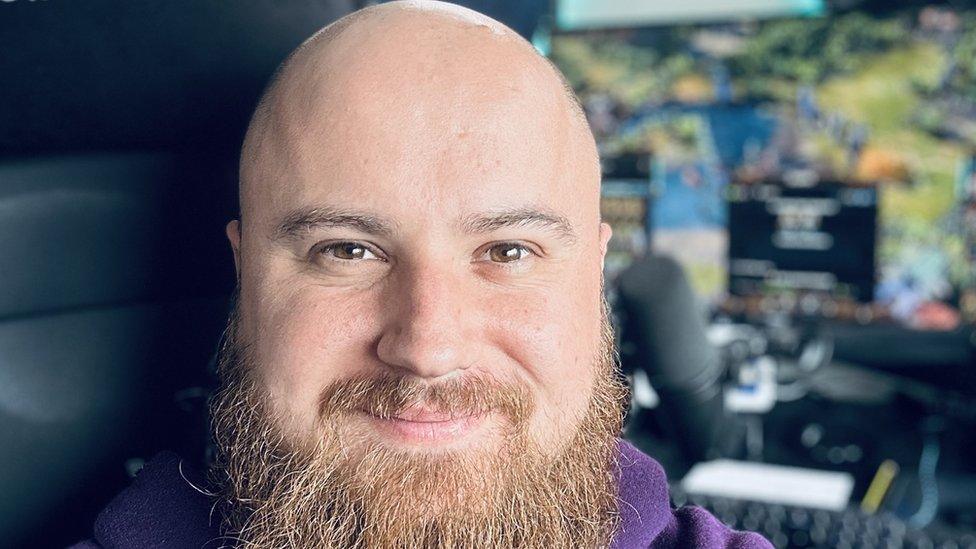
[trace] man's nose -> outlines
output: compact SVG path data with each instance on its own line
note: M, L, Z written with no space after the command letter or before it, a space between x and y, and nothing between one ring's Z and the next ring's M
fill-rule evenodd
M427 268L415 268L397 276L397 282L389 287L389 307L386 312L386 322L376 350L380 360L397 369L403 370L414 376L433 379L443 377L465 369L473 357L465 356L465 318L474 312L465 310L465 293L458 276L447 269Z

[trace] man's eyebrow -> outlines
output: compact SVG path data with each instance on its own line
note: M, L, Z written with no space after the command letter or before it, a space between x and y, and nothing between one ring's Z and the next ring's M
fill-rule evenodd
M486 233L506 227L538 226L552 231L560 238L571 244L577 242L577 234L568 218L545 208L517 208L469 216L463 219L460 225L462 231L473 234Z
M350 228L361 232L380 236L389 237L395 230L395 225L368 213L329 207L312 207L298 209L286 214L277 225L272 236L272 240L298 240L317 228L329 227Z

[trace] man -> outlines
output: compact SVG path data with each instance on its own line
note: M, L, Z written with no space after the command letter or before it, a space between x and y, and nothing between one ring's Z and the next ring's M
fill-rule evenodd
M97 520L96 542L111 547L526 547L767 547L761 536L730 531L701 509L670 510L664 474L655 462L618 438L627 394L619 379L602 286L602 262L612 229L600 221L598 153L582 112L557 70L507 27L469 10L437 2L395 2L359 11L327 27L303 44L281 67L253 116L241 154L241 217L226 226L239 276L238 296L218 365L222 385L211 406L217 455L209 489L171 454L155 459Z

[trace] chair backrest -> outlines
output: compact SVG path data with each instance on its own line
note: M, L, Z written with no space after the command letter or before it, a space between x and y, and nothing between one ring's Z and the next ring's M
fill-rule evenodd
M197 416L183 413L174 397L182 388L205 385L207 364L227 312L227 294L233 286L232 258L221 241L221 224L233 210L233 199L206 208L183 201L171 190L177 182L198 182L202 174L186 177L187 159L168 153L35 158L0 165L0 472L0 534L5 539L31 539L31 546L49 546L32 536L64 535L67 529L34 529L58 516L58 524L76 526L73 537L83 537L97 508L126 482L125 462L168 447L190 451L202 445L204 431Z
M236 156L246 121L267 78L288 52L317 29L352 9L346 0L172 0L167 2L96 0L74 2L17 0L0 4L0 160L0 492L0 546L59 547L88 536L96 512L128 482L126 468L162 449L202 454L206 430L201 414L202 394L191 389L206 383L206 367L226 318L229 294L233 288L233 264L222 227L236 212Z

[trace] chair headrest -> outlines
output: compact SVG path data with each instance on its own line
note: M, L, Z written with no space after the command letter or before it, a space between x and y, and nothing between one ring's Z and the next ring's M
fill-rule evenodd
M0 66L4 84L0 89L0 152L22 154L141 148L182 147L227 142L235 146L266 80L287 54L316 30L350 11L350 0L241 0L231 3L221 0L118 1L114 0L57 1L21 0L1 4L0 28Z
M234 215L236 191L234 175L214 174L215 164L169 153L124 153L41 158L0 164L0 281L0 320L13 316L175 298L226 295L233 287L233 261L223 235L222 225Z

